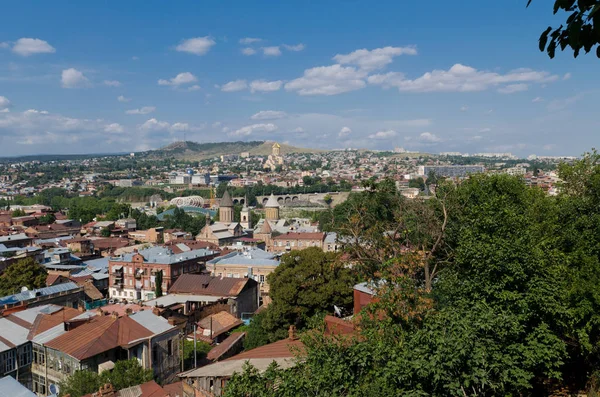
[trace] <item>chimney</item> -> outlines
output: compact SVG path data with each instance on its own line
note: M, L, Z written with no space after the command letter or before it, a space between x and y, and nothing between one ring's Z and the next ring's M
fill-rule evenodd
M112 385L110 384L106 384L100 388L98 393L98 397L112 397L116 396Z
M298 339L296 332L296 327L293 325L292 324L289 328L288 334L289 336L289 340L293 341Z
M115 311L111 313L111 317L114 319L118 319L119 316L117 312Z
M81 312L85 312L85 307L83 305L79 305L78 307L78 311Z
M126 308L125 310L125 314L128 316L133 313L133 310L130 308Z

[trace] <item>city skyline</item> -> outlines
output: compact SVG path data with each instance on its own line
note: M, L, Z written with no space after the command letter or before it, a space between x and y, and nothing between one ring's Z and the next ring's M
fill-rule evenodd
M156 2L132 2L110 9L102 5L30 2L6 5L0 20L4 29L0 30L0 156L43 154L124 152L155 149L183 139L200 142L267 140L320 149L361 148L383 150L399 147L422 152L511 152L517 155L578 155L594 146L596 122L591 106L599 96L594 82L583 76L592 75L597 60L593 56L574 59L569 53L559 53L553 61L537 49L538 34L557 19L542 2L485 5L471 0L455 4L438 1L424 8L414 4L379 3L377 7L362 1L310 4L291 2L274 6L266 2L205 4L186 2L166 5Z

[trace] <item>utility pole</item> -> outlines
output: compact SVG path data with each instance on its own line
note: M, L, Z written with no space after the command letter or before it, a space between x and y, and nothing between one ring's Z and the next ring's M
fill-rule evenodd
M194 368L197 368L197 337L196 332L197 334L197 326L198 325L194 324Z

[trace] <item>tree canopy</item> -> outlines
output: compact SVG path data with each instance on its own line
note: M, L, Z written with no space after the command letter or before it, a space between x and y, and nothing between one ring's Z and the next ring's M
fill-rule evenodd
M563 183L558 197L548 196L542 189L527 187L521 178L504 175L475 175L455 186L441 182L433 199L408 203L384 186L374 186L372 190L350 199L345 212L332 222L339 231L354 231L364 250L378 259L360 267L361 278L384 281L372 283L378 298L354 317L359 333L350 338L329 338L317 332L304 333L305 352L294 367L287 369L272 367L262 374L249 367L231 379L225 395L328 396L447 396L550 395L558 391L598 393L600 374L600 155L593 151L574 164L563 164L558 171ZM292 310L272 311L288 325L301 316ZM346 259L357 266L358 247L346 245ZM426 266L437 269L428 288L425 275ZM390 239L389 230L399 224L400 238ZM259 321L269 327L268 309ZM369 221L352 222L358 214Z
M105 384L111 384L115 390L119 390L144 383L153 380L153 373L151 369L144 369L136 359L125 360L117 361L114 368L109 371L105 371L101 374L86 370L77 371L71 376L59 384L61 397L68 395L72 397L80 397L87 394L98 392L99 388Z
M45 286L47 275L46 269L31 258L24 258L26 259L21 259L10 265L7 268L0 277L0 296L5 296L20 292L22 287L26 287L30 290L43 287Z
M569 46L573 52L574 57L578 56L582 49L588 54L595 47L596 56L600 58L600 20L600 0L555 0L553 8L554 15L559 12L569 14L565 22L556 28L549 26L541 35L539 41L539 51L546 52L550 58L554 58L555 54L557 48L563 51ZM528 0L527 7L531 4L533 0Z

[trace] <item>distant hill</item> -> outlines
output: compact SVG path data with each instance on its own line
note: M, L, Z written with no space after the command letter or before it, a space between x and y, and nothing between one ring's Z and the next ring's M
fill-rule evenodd
M156 158L173 157L186 160L202 160L217 157L224 155L239 154L243 152L248 152L252 155L261 156L271 155L273 142L258 141L242 142L243 141L231 142L201 143L187 141L176 142L157 150L142 153L150 158ZM308 153L321 152L318 150L301 148L280 144L282 154L293 153Z

